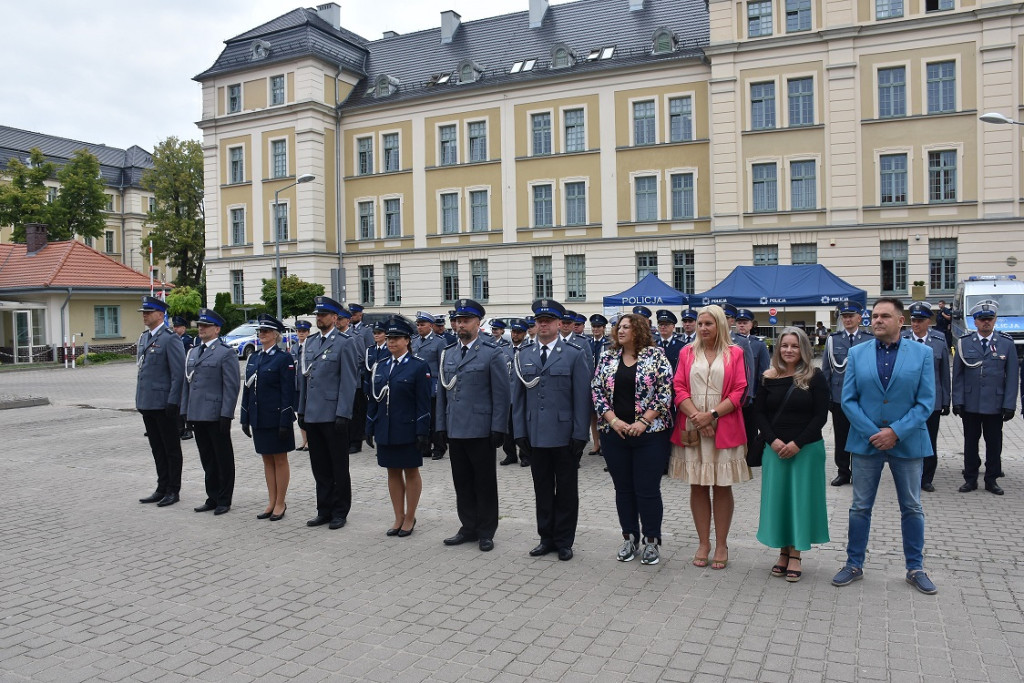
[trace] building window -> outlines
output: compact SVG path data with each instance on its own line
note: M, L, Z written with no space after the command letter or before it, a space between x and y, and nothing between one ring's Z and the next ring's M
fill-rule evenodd
M791 245L791 263L794 265L813 265L817 263L817 243L801 243Z
M457 193L445 193L441 195L441 203L442 233L446 234L459 233L459 202Z
M672 33L666 30L660 30L654 36L652 54L667 54L673 52L675 45L675 41Z
M942 202L955 202L957 198L957 152L954 150L928 152L929 186L929 201L933 203Z
M564 116L565 138L565 152L580 152L586 150L585 127L585 118L583 109L574 109L565 111Z
M787 33L803 31L807 31L811 29L811 0L786 0L786 29Z
M108 212L114 212L114 196L110 194L106 194L106 201L105 210Z
M365 137L357 139L358 151L358 160L357 175L367 175L373 173L373 141L372 137Z
M236 113L241 111L241 84L228 85L227 95L228 93L228 113Z
M776 125L775 120L775 86L774 82L751 84L751 127L755 130L774 129Z
M54 187L47 187L46 195L47 199L46 198L47 203L52 203L56 201L58 194L58 188ZM152 201L152 198L149 199Z
M790 180L791 210L811 210L817 208L816 187L816 162L812 160L790 162Z
M289 205L286 203L278 203L274 208L275 212L276 240L282 242L289 241L289 227L288 223L289 213Z
M391 172L400 170L399 133L389 133L382 136L383 158L384 172Z
M474 232L486 232L489 228L489 205L488 192L485 190L473 190L469 194L471 213L471 224L470 229Z
M927 110L929 114L955 111L956 101L956 65L954 60L927 64L926 70L927 82Z
M585 182L570 182L565 184L565 225L583 225L587 223L586 196L586 186Z
M876 19L884 19L902 17L904 13L903 0L875 0Z
M383 201L385 217L385 237L390 238L394 238L401 237L402 233L401 220L401 200L397 198L390 198Z
M94 338L113 337L120 337L120 306L94 306Z
M472 298L479 301L488 301L489 294L488 261L485 259L474 259L470 261L470 266L472 278Z
M928 12L952 10L955 6L955 0L926 0L925 5L925 11Z
M890 155L881 155L879 159L880 167L880 204L885 205L901 205L908 203L907 190L908 183L907 174L907 154L892 154Z
M551 115L548 113L540 113L531 115L532 143L532 156L547 155L552 153Z
M362 302L366 305L372 305L374 301L374 267L371 265L367 266L359 266L360 293Z
M232 303L237 304L244 304L244 274L242 270L230 270Z
M675 142L688 141L693 139L692 127L692 101L690 96L671 98L669 101L669 138L670 142Z
M549 227L553 226L553 189L551 185L546 184L533 186L533 203L534 227Z
M748 33L748 37L771 36L773 31L772 12L772 0L759 0L747 2Z
M271 142L272 174L272 178L282 178L287 177L288 173L287 154L287 140L275 140Z
M487 160L487 127L486 122L482 121L473 122L468 125L469 151L471 162L481 162Z
M638 282L649 274L657 276L658 272L657 256L657 252L638 252L635 254L636 260L636 281Z
M658 217L657 178L653 176L642 176L634 179L635 189L636 222L649 222L656 221Z
M687 293L693 293L695 289L695 252L692 250L672 251L673 263L673 287L679 291Z
M440 161L439 165L454 165L458 163L457 140L457 129L456 125L446 125L440 127L439 131L440 135Z
M534 298L553 298L552 260L550 256L533 257L534 289Z
M287 278L287 267L280 267L280 278L282 279ZM271 268L272 274L272 278L277 279L278 275L278 270L275 266Z
M155 197L148 197L148 211L151 213L156 210L156 202Z
M789 117L788 126L799 126L814 125L813 78L807 78L791 79L787 81L788 93L788 111Z
M242 208L234 208L230 210L231 240L231 245L244 245L246 241L245 220L245 210Z
M401 293L401 277L400 264L385 264L386 290L386 303L394 305L400 304L402 300Z
M932 294L943 292L952 292L957 284L957 239L933 239L929 241L929 252L930 290Z
M905 67L893 67L878 70L878 94L879 118L902 117L906 115L906 90Z
M573 301L582 301L586 299L586 259L585 255L580 254L578 255L566 255L565 260L566 284L566 299Z
M882 241L880 245L881 267L881 294L905 294L907 290L907 241Z
M233 147L229 149L230 157L230 183L240 183L244 182L244 149L241 147Z
M459 291L458 261L441 261L442 281L442 300L446 303L452 302L460 298Z
M115 253L115 237L114 232L109 230L105 232L105 253L110 254Z
M671 216L672 220L692 219L695 215L694 202L694 178L693 173L677 173L670 176L671 201Z
M375 239L375 207L373 201L363 201L358 203L359 223L359 239L364 240Z
M655 102L651 100L649 101L637 102L633 103L633 119L634 139L633 143L635 146L652 145L656 143L656 133Z
M270 77L271 101L272 106L285 104L285 77L281 75Z
M772 212L777 211L777 165L773 163L765 163L763 164L753 164L752 172L753 212Z
M771 266L778 265L778 245L753 245L753 266Z
M555 51L552 61L552 68L558 69L559 68L565 68L571 65L570 54L566 48L560 47L555 50Z
M84 242L88 247L92 248L94 243L94 239L90 236L86 236L85 238L84 236Z

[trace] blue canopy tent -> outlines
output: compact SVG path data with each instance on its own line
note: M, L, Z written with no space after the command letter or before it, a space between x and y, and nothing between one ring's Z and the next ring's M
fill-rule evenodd
M835 275L822 265L738 266L716 286L705 292L687 296L691 306L702 306L727 302L739 307L748 308L759 307L832 306L848 298L866 306L866 291L855 287Z
M608 308L632 307L637 305L652 306L680 306L685 302L687 295L673 288L661 280L654 273L649 273L634 286L618 294L603 297L603 306Z

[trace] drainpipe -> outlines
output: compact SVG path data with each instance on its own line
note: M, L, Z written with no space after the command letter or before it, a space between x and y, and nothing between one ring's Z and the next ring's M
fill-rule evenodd
M61 307L60 312L61 334L58 346L62 345L66 335L65 311L72 296L72 287L67 287L67 296ZM53 358L56 360L56 353Z

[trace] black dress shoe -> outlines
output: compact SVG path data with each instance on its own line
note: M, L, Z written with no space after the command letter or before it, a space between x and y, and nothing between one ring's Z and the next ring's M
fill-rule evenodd
M479 548L481 551L488 552L494 549L494 543L492 539L486 538L480 538L479 541Z
M543 556L555 550L555 547L551 544L542 542L534 548L529 551L529 556L536 557Z
M523 467L529 467L530 465L530 461L527 457L522 457L520 460L520 466Z
M139 502L145 504L152 503L156 503L163 499L165 495L163 492L155 491L154 493L147 497L139 499Z
M270 521L278 521L282 519L285 515L287 508L286 503L280 515L272 514L269 516Z
M391 537L397 536L401 530L400 528L391 528L386 531L386 536Z
M929 482L930 483L924 483L921 487L922 491L928 492L931 493L931 492L935 492L935 488L933 484Z
M183 430L180 435L180 440L190 440L194 438L192 430Z
M448 546L453 546L476 540L475 537L465 534L460 531L451 537L444 539L443 543Z
M360 443L351 445L348 450L349 454L355 454L361 452L362 448L361 447L361 441Z
M329 529L333 530L341 528L345 526L346 522L346 518L341 517L337 517L330 520L329 525Z
M998 496L1004 495L1004 490L995 483L985 484L985 490L990 492Z
M397 537L404 538L412 535L414 529L416 524L415 517L412 526L409 530L401 529L398 530Z
M163 507L175 504L180 500L178 493L169 493L164 496L157 504L158 507Z
M838 487L847 484L851 483L851 476L841 474L837 476L830 482L831 486Z
M318 514L317 516L307 521L306 524L309 527L314 527L326 524L331 520L327 515Z
M259 520L267 519L271 517L272 516L272 512L264 512L256 515L256 518Z
M558 559L561 561L567 561L572 559L574 555L572 549L568 547L558 548Z
M977 483L966 482L958 488L958 492L965 493L973 491L977 489Z
M215 510L217 506L209 503L205 503L202 505L194 508L194 511L198 513Z
M499 464L503 466L510 465L516 463L518 459L515 455L507 455Z
M214 515L221 515L226 513L230 510L230 506L217 506L214 510Z
M444 458L443 454L440 454L436 453L432 455L431 459L434 460L440 460Z

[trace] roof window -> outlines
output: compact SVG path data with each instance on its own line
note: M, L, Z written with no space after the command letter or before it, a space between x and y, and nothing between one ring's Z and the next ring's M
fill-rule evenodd
M373 97L386 97L392 95L397 91L399 84L399 79L383 74L377 78L373 93Z
M605 47L601 50L600 57L601 60L605 60L611 58L613 55L615 50L615 46L611 46L609 47Z
M587 55L587 61L605 60L611 58L614 54L615 46L606 46L608 47L594 49Z
M509 72L511 74L516 74L522 72L527 72L533 70L537 60L535 59L527 59L529 60L518 61L514 63Z
M666 28L660 28L655 33L653 39L653 44L652 53L656 55L659 54L665 54L673 52L675 48L676 42L675 36Z
M459 82L464 84L475 82L481 78L483 74L483 68L471 60L465 60L460 63L458 70L459 76Z
M574 57L570 50L563 45L558 45L554 50L552 58L551 68L556 69L570 67L574 62Z

